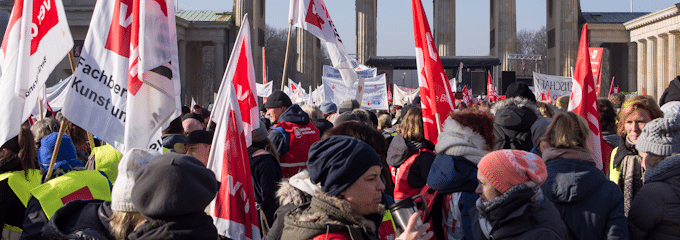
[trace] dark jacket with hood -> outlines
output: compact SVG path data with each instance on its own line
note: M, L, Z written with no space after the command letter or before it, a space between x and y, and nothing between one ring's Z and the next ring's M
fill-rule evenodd
M522 97L514 97L496 103L491 109L491 113L494 114L494 121L493 126L495 139L494 150L507 149L514 149L527 151L531 151L534 145L532 139L532 126L541 116L540 112L536 109L534 102Z
M17 196L9 186L7 178L6 180L0 181L0 226L5 226L5 224L17 227L22 227L24 217L26 208ZM0 174L3 173L23 170L20 161L16 158L12 159L3 159L0 163Z
M388 164L393 167L398 168L411 156L418 153L420 148L425 148L434 151L435 146L432 142L425 140L421 142L412 141L404 139L401 135L396 135L393 139L389 146L386 160ZM408 174L407 181L410 188L418 189L424 187L427 182L427 178L432 164L436 156L427 152L422 152L415 160L411 168L407 170Z
M568 235L564 222L560 218L559 213L550 201L544 197L541 190L538 186L534 187L529 187L523 183L512 188L502 195L483 204L481 200L477 200L476 207L470 210L470 214L472 221L472 228L474 239L478 240L487 239L484 232L488 232L490 239L540 240L549 239L558 240L567 239Z
M275 195L278 185L281 180L281 170L278 161L267 151L261 149L249 155L250 157L250 166L253 182L255 200L258 204L257 208L262 209L268 225L271 226L274 220L274 214L278 207Z
M623 210L623 196L617 185L610 182L600 170L596 168L594 162L577 159L554 158L556 159L545 158L548 175L546 182L541 186L547 198L552 201L560 213L569 231L570 239L628 239L628 233L626 219Z
M680 101L680 76L676 76L669 84L669 85L664 91L662 95L659 100L659 106L663 106L666 103L673 101Z
M352 208L349 203L336 197L329 196L319 191L315 195L310 202L295 208L285 215L284 220L284 227L281 239L294 240L307 240L319 236L323 236L329 233L337 233L354 240L368 239L379 240L379 228L382 218L382 214L374 214L368 216L355 212Z
M631 239L657 239L661 240L680 239L680 156L676 155L663 160L647 170L644 175L645 184L638 193L632 203L629 214L628 223L629 231Z
M308 114L302 110L298 104L294 104L289 107L281 114L277 120L277 122L288 122L296 124L302 126L308 124L311 120ZM280 156L288 152L290 144L290 134L284 132L272 129L268 133L268 137L272 142L276 148ZM287 136L282 135L287 134ZM273 124L276 125L276 123Z
M43 230L42 236L51 239L105 240L115 238L110 235L109 223L109 219L113 213L110 206L110 201L96 200L75 200L69 202L58 210L45 226Z
M306 169L290 178L289 180L280 182L276 195L278 201L279 207L275 212L274 216L274 220L268 233L264 237L265 240L280 240L283 233L284 225L284 216L293 209L311 201L312 197L316 191L320 191L320 186L312 183L309 179L309 175Z

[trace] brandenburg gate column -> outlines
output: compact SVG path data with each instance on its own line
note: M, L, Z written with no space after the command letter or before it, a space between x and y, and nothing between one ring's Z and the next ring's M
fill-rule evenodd
M356 10L356 46L357 60L363 64L372 56L377 56L377 0L356 0L355 4Z
M667 50L667 62L668 60L667 67L668 71L666 79L665 78L663 86L666 87L678 74L677 50L678 46L678 33L679 32L675 31L668 32Z
M665 87L663 82L666 82L667 76L666 77L668 67L667 62L667 52L668 54L667 45L667 33L663 33L657 36L657 48L656 52L657 56L657 76L655 81L655 87L653 92L647 92L656 98L660 97Z
M637 41L637 82L635 92L642 93L642 88L646 86L647 60L647 42L644 38ZM629 91L633 91L635 89L630 88Z
M456 36L455 17L456 15L455 0L434 0L434 14L433 20L434 24L433 31L434 36L433 36L438 52L440 56L456 56L455 48Z
M645 88L647 94L652 95L655 88L656 72L656 50L657 48L656 37L647 37L647 54L646 69L647 75L646 82L646 86L642 86Z

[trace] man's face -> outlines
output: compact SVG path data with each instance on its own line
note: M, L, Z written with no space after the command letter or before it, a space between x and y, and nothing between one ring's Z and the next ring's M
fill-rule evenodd
M282 106L283 107L271 108L267 108L267 113L272 124L276 123L281 114L285 111L286 107Z
M187 144L186 146L186 150L187 150L186 154L194 157L201 161L204 165L208 165L207 164L209 157L211 146L211 145L203 143L196 143L194 144Z

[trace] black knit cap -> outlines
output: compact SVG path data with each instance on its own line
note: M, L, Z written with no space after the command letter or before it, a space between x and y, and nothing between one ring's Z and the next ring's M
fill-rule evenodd
M135 176L135 185L132 190L132 201L135 207L144 217L152 219L159 219L163 218L181 216L194 213L202 213L218 192L219 184L213 172L205 167L201 162L192 156L175 153L168 153L156 157L152 163L142 168Z
M516 82L509 85L506 91L506 99L518 96L520 96L529 100L534 103L536 102L536 98L535 96L526 83L520 82Z
M289 97L283 92L279 90L275 90L267 99L266 103L265 104L265 108L275 108L285 106L283 107L288 107L292 105L292 103Z
M310 148L309 152L308 169L310 180L314 183L320 183L322 191L331 196L336 196L349 187L371 167L376 165L381 166L381 159L372 147L362 141L352 137L337 135L321 140L313 144Z
M659 106L663 106L666 103L672 101L680 101L680 76L678 76L670 82L669 85L664 91L662 95L659 100Z

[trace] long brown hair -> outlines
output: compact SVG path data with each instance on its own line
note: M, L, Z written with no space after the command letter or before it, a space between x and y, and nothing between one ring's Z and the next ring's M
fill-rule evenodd
M118 240L122 240L127 239L127 236L144 223L146 222L145 218L138 212L124 212L114 211L109 219L110 232L113 237Z
M563 112L554 116L552 122L548 127L542 139L542 141L549 145L550 147L559 148L585 147L586 141L588 137L592 132L585 123L585 119L572 112Z
M424 131L423 126L422 111L420 107L414 107L409 109L407 113L405 114L402 122L398 125L397 129L397 133L405 139L412 141L420 141L424 140Z
M0 147L0 149L6 149L8 154L0 159L0 162L9 161L18 161L21 163L22 169L25 173L25 176L28 177L28 170L38 168L36 163L37 151L35 147L34 137L28 126L22 125L20 129L19 135L11 139Z

